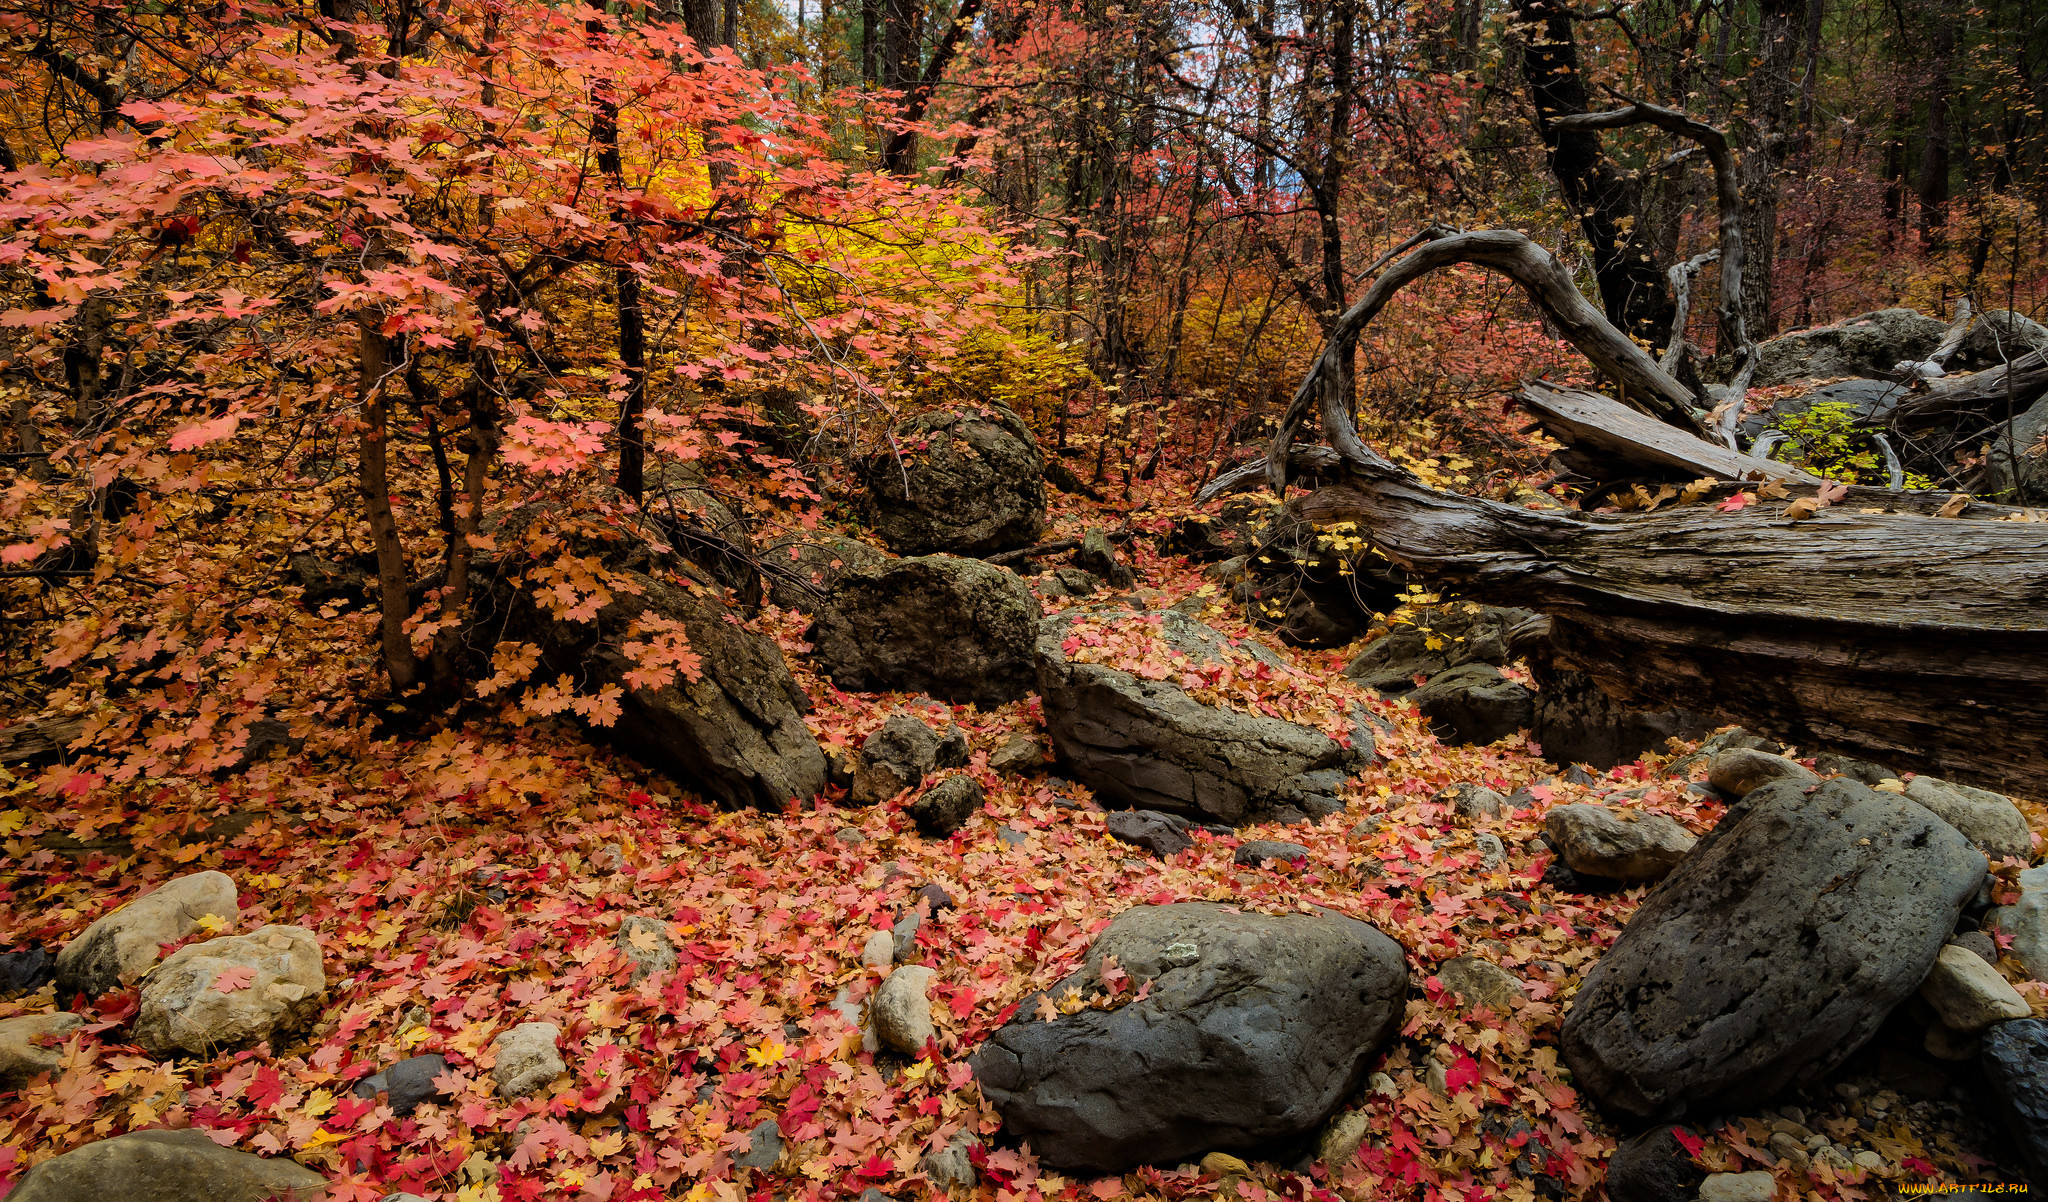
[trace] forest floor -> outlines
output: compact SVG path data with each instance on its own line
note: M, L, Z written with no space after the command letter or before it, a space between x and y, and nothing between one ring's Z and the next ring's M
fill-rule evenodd
M335 1200L374 1200L399 1189L440 1200L841 1198L922 1193L921 1159L965 1129L989 1142L975 1157L981 1198L1324 1198L1596 1198L1617 1133L1571 1086L1556 1057L1559 1019L1579 979L1620 932L1646 890L1576 894L1545 880L1553 855L1538 838L1548 807L1642 789L1628 804L1705 832L1722 809L1660 772L1683 748L1573 784L1517 737L1483 748L1443 746L1408 706L1357 691L1339 672L1358 649L1286 653L1305 674L1246 702L1291 713L1360 701L1386 722L1375 763L1348 788L1349 810L1312 825L1249 827L1161 862L1109 837L1090 793L1049 771L998 775L986 761L1009 736L1040 729L1035 698L991 710L835 690L807 661L803 615L770 609L757 621L780 640L813 703L810 726L827 748L852 748L894 712L964 727L989 804L949 839L920 837L899 801L858 809L828 799L787 814L717 812L572 728L475 721L404 743L354 728L314 730L303 749L215 779L147 779L57 797L0 774L0 947L57 947L105 911L176 876L212 868L240 888L239 929L286 922L315 930L325 950L329 1000L316 1025L293 1043L201 1060L159 1061L122 1042L133 989L77 1004L90 1021L54 1078L0 1100L0 1187L30 1164L89 1141L151 1125L203 1127L222 1143L296 1158L331 1174ZM998 1118L975 1089L965 1058L1028 995L1071 971L1094 933L1129 904L1208 899L1275 913L1323 906L1372 924L1404 945L1412 972L1405 1022L1359 1099L1370 1133L1353 1162L1301 1172L1262 1163L1232 1186L1187 1165L1098 1180L1066 1180L997 1138ZM1969 1083L1947 1066L1890 1048L1861 1055L1809 1096L1708 1133L1698 1158L1715 1169L1774 1171L1780 1199L1886 1198L1910 1184L2015 1179L1957 1100ZM930 883L956 902L921 925L915 959L932 967L938 1054L912 1063L869 1054L828 1001L864 997L881 975L860 963L864 942L892 925ZM527 1020L559 1023L568 1074L537 1097L500 1101L488 1072L492 1037ZM403 1120L350 1086L398 1059L427 1052L448 1058L453 1096ZM1462 1006L1431 974L1435 963L1480 954L1520 978L1527 996L1504 1014ZM1219 588L1138 538L1132 607L1154 610ZM680 963L636 986L616 936L630 914L666 921ZM1439 793L1456 782L1534 794L1538 804L1492 820L1459 818ZM1873 1162L1840 1171L1771 1151L1785 1123ZM1234 866L1234 847L1259 837L1307 845L1305 863ZM768 1170L734 1163L763 1119L777 1119L785 1152ZM48 987L0 1002L0 1018L66 1006ZM1261 637L1218 599L1204 619L1237 637ZM1484 868L1481 832L1499 837L1506 860ZM1077 532L1089 515L1073 513L1046 537Z

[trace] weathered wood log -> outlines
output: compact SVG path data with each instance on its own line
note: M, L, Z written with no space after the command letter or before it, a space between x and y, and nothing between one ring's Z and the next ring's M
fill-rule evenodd
M84 730L86 718L34 719L0 729L0 764L53 763L63 759L67 745L76 740Z
M1300 501L1303 516L1319 521L1352 520L1398 567L1471 596L1548 613L1559 664L1590 674L1610 694L1646 708L1683 707L1743 722L1776 737L1832 747L1886 762L2036 796L2048 795L2048 594L2048 522L1953 520L1902 513L1865 513L1844 503L1805 521L1786 521L1783 502L1758 504L1732 514L1698 504L1632 517L1532 510L1439 492L1397 470L1357 473Z
M1901 430L1954 421L1960 418L2002 416L2009 410L2015 416L2025 412L2048 393L2048 349L2032 351L2008 364L1967 375L1928 380L1925 390L1906 397L1893 409L1889 422L1892 428Z
M1541 382L1526 383L1514 398L1538 419L1550 434L1568 447L1586 447L1619 464L1688 481L1702 477L1731 481L1753 478L1818 483L1815 477L1790 465L1732 451L1651 418L1605 395L1578 390L1557 388Z

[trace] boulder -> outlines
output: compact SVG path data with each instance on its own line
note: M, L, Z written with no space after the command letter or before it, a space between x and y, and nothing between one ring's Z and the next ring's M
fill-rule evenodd
M1279 861L1296 864L1306 861L1311 853L1307 847L1289 842L1265 840L1257 840L1238 847L1233 856L1233 863L1238 866L1259 867L1271 861Z
M144 980L133 1030L134 1042L161 1057L181 1051L205 1057L271 1038L272 1034L305 1028L318 1014L324 1000L325 982L319 938L307 928L269 924L245 935L221 937L185 946L167 959Z
M1467 820L1493 819L1501 817L1507 810L1507 799L1496 791L1468 782L1462 782L1451 787L1439 800L1448 799L1455 814Z
M2026 316L2002 309L1984 311L1975 320L1948 366L1950 372L1983 370L2003 365L2048 345L2048 328Z
M867 507L874 530L883 543L901 555L924 555L937 552L979 556L1026 547L1037 541L1043 529L1046 507L1043 463L1032 431L1016 413L994 405L922 414L895 428L894 447L867 460Z
M1978 1033L1997 1023L2031 1016L2031 1007L1995 968L1966 947L1950 944L1943 947L1919 992L1949 1029L1966 1034Z
M1888 377L1899 362L1924 360L1934 350L1946 332L1946 324L1909 309L1895 308L1860 314L1829 326L1793 332L1758 345L1758 366L1750 385L1754 388L1770 387L1800 379L1828 379L1845 376Z
M2003 421L1987 430L1978 442L1989 445L1981 494L1988 499L2019 506L2036 506L2048 503L2048 455L2041 451L2044 437L2048 437L2048 398L2043 398L2013 420L2009 430Z
M852 773L851 801L857 805L870 805L889 800L905 790L917 788L937 766L941 736L915 717L901 713L892 715L864 741Z
M1695 848L1695 839L1684 827L1666 816L1646 813L1616 813L1603 805L1575 804L1552 808L1546 816L1544 834L1574 872L1629 883L1647 883L1664 879Z
M1698 740L1713 731L1714 721L1700 714L1682 709L1654 711L1632 709L1613 699L1587 675L1569 670L1550 670L1543 675L1533 703L1531 734L1547 760L1560 765L1583 763L1601 771L1639 759L1645 752L1663 751L1669 739Z
M1998 1024L1984 1035L1979 1061L1992 1098L2025 1161L2030 1179L2036 1184L2048 1182L2048 1022L2031 1018Z
M1203 704L1169 681L1145 679L1110 666L1071 661L1062 647L1078 613L1070 611L1043 620L1037 642L1037 676L1044 717L1054 750L1072 778L1090 787L1106 804L1161 811L1236 826L1258 816L1291 810L1317 818L1342 809L1337 793L1348 775L1371 753L1343 745L1319 731L1277 719ZM1162 643L1195 663L1215 662L1227 654L1250 655L1284 668L1273 653L1251 641L1234 650L1221 634L1182 613L1157 613Z
M56 1072L61 1065L65 1039L86 1021L81 1015L65 1012L20 1015L0 1020L0 1090L18 1090L39 1075Z
M209 915L231 921L238 912L237 891L231 879L219 871L206 871L178 878L96 920L57 954L56 977L60 991L94 996L135 982L157 962L162 945L180 941L199 929L199 919Z
M494 1045L495 1059L492 1075L499 1097L509 1099L535 1094L549 1085L567 1069L556 1047L561 1034L560 1028L554 1023L528 1022L515 1026L498 1037Z
M2019 897L2013 904L1994 908L1984 919L1985 926L2011 936L2010 953L2035 980L2048 980L2048 865L2024 870L2018 875Z
M1099 995L1103 961L1113 956L1135 989L1151 983L1147 995L1110 1010L1087 1009L1046 1022L1030 997L970 1060L984 1096L999 1110L1010 1133L1030 1144L1044 1163L1068 1171L1110 1175L1144 1163L1173 1165L1213 1149L1249 1149L1314 1132L1359 1088L1378 1049L1396 1032L1404 1011L1408 972L1401 946L1365 923L1329 912L1272 916L1198 902L1134 907L1118 916L1092 943L1081 969L1049 991L1052 997Z
M1027 734L1020 733L1010 736L989 758L988 764L991 770L1001 773L1020 773L1032 771L1042 766L1045 761L1045 749L1039 739Z
M769 599L777 606L813 614L831 592L839 578L848 571L878 566L890 559L887 553L860 540L836 534L815 534L772 542L761 555Z
M145 1130L90 1143L32 1167L8 1197L11 1202L204 1202L272 1202L283 1197L298 1202L318 1202L327 1196L327 1181L321 1174L285 1158L267 1158L220 1146L199 1129Z
M1789 758L1745 747L1730 747L1714 753L1708 764L1708 780L1718 791L1731 798L1739 798L1765 784L1780 780L1811 784L1821 779L1817 774Z
M935 1035L927 992L936 970L924 965L907 965L896 969L877 987L870 1004L870 1024L877 1039L882 1046L906 1056L916 1056Z
M1408 697L1439 732L1467 745L1486 745L1533 726L1535 692L1507 678L1492 664L1473 662L1439 673Z
M1921 804L1958 830L1993 861L2008 857L2027 863L2033 859L2031 832L2023 815L2006 796L1986 790L1949 782L1934 777L1918 776L1905 784L1905 796Z
M1178 815L1145 810L1124 810L1110 813L1105 820L1105 829L1113 838L1142 848L1161 859L1167 859L1194 845L1187 832L1191 825L1187 819Z
M437 1054L428 1054L401 1060L378 1073L357 1083L353 1091L356 1097L373 1099L380 1093L385 1094L394 1116L402 1118L413 1114L419 1105L452 1097L435 1084L435 1079L449 1072L445 1058Z
M1042 609L1023 578L981 561L932 554L845 573L818 616L809 636L822 666L842 689L866 692L899 691L927 693L950 701L995 705L1015 700L1032 691L1032 643Z
M740 625L723 589L708 580L662 570L645 544L593 548L610 569L640 591L612 590L611 599L588 621L574 621L536 603L529 592L503 597L508 637L538 645L548 678L566 673L588 692L618 686L619 715L609 726L590 726L590 733L726 807L758 806L779 810L790 801L809 799L825 785L826 757L802 720L809 703L775 642ZM627 682L642 670L624 648L663 626L679 628L700 665L697 680L680 675L660 687L634 687Z
M979 782L966 774L956 774L945 779L924 792L910 807L910 814L918 830L928 837L944 837L961 828L986 803L986 792Z
M1579 1086L1610 1110L1648 1120L1748 1109L1786 1088L1817 1080L1867 1041L1893 1009L1920 985L1985 873L1986 859L1955 831L1915 802L1837 778L1811 792L1797 780L1768 784L1740 800L1636 912L1617 941L1586 977L1562 1026L1560 1049Z
M1073 554L1073 565L1106 582L1113 589L1125 589L1135 585L1135 573L1128 564L1118 559L1107 535L1098 528L1089 528L1084 534L1081 547Z
M1532 611L1467 603L1416 613L1403 612L1387 631L1350 662L1343 672L1359 683L1391 696L1417 688L1416 677L1428 678L1469 663L1504 665L1512 662L1511 640L1515 630L1538 618Z

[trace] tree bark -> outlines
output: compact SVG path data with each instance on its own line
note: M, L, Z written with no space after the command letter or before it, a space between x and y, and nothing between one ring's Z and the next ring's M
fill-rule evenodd
M1741 306L1750 329L1763 338L1777 331L1773 295L1778 224L1778 172L1786 147L1791 144L1790 127L1795 117L1792 67L1798 56L1803 13L1800 0L1760 0L1758 61L1750 73L1748 134L1741 159L1741 194L1746 204L1745 229L1749 263L1743 281Z

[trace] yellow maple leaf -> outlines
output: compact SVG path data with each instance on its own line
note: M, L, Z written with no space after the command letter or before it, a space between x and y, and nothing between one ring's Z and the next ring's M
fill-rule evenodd
M786 1050L784 1045L770 1037L760 1047L748 1050L745 1057L747 1063L760 1067L769 1067L779 1062L784 1058Z

